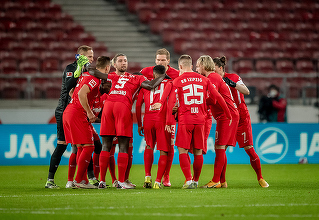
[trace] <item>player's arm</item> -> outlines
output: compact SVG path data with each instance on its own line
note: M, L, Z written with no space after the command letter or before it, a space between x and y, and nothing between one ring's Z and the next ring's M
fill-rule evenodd
M157 87L167 75L165 74L162 75L157 78L150 81L148 80L146 80L141 83L141 87L147 89L147 90L151 90Z
M166 119L166 123L165 130L169 131L167 132L172 132L172 125L175 125L175 118L172 114L172 111L176 103L176 93L173 91L177 90L173 88L170 90L174 90L170 93L168 100L167 107Z
M65 75L66 73L65 85L68 92L73 88L76 86L78 78L75 78L74 75L75 70L74 65L69 65L65 68L64 73ZM70 74L71 73L73 74Z
M142 125L142 121L141 110L143 102L143 91L141 90L138 95L136 105L136 115L138 126L138 132L140 136L143 136L144 132L144 129Z
M88 85L84 84L80 90L79 90L78 94L79 100L82 106L86 112L87 114L88 119L89 117L89 122L93 123L95 121L96 117L92 111L88 103L87 95L90 91L90 89Z
M245 95L249 95L250 93L249 89L246 86L241 80L237 82L237 83L233 81L227 77L224 77L223 79L228 86L229 84L229 86L234 88L240 92L241 93Z
M229 108L228 108L226 103L224 99L220 94L214 87L211 83L210 81L208 84L208 89L210 93L210 98L213 98L211 99L216 100L221 107L225 113L227 118L231 120L232 118Z
M72 97L74 92L74 88L72 88L69 93L69 96Z
M87 72L88 70L89 74L97 78L106 80L108 78L108 74L100 72L100 71L96 69L96 67L91 64L88 68L87 66Z

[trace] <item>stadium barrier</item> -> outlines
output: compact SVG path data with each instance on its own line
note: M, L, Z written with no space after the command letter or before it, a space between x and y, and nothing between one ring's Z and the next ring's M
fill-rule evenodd
M263 164L295 164L300 162L319 163L319 124L299 124L271 123L263 124L252 124L254 140L254 146ZM53 152L56 145L56 124L10 125L0 125L0 165L49 165L50 160L50 156ZM145 145L144 138L139 136L137 132L137 124L133 125L133 148L133 164L143 164L143 153ZM249 158L245 151L237 146L227 148L227 158L228 164L250 164ZM213 164L215 159L214 146L214 133L216 124L213 124L208 141L208 151L204 158L204 164ZM70 144L61 161L61 165L67 165L71 150ZM178 152L175 146L175 154L173 163L178 165ZM153 163L157 163L160 154L156 150ZM100 124L94 124L95 129L99 132Z

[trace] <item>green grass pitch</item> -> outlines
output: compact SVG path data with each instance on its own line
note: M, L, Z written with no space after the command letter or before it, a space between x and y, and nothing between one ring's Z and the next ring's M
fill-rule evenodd
M255 173L249 165L227 165L227 175L228 189L200 189L190 190L180 189L185 181L179 165L173 165L171 175L172 187L160 190L146 189L142 187L144 180L144 169L142 165L133 165L130 178L138 187L133 190L123 190L112 188L103 190L93 189L64 189L67 179L67 166L59 166L56 176L55 181L62 189L44 189L49 166L0 166L0 220L23 219L56 219L60 220L81 219L145 219L149 220L188 219L207 219L211 220L218 219L319 219L319 164L302 164L300 165L262 165L263 175L266 181L270 184L270 188L261 188L258 184ZM213 165L204 165L200 179L199 185L206 184L213 176ZM152 171L154 182L157 168L154 164ZM110 184L111 180L109 174L106 181Z

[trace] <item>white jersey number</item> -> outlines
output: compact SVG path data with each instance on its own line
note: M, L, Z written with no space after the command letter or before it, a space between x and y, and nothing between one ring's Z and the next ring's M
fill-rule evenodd
M126 78L119 78L119 80L118 80L116 85L115 86L116 89L122 89L127 81L130 79Z
M154 89L153 88L150 92L150 104L152 104L154 100L154 95L159 94L160 94L160 98L159 98L160 100L163 94L164 89L164 85L162 82L159 86Z
M198 91L198 89L203 89L203 86L201 85L192 84L182 87L183 89L183 91L188 90L188 92L184 93L184 101L185 105L198 104L202 104L203 102L203 96L204 98L203 92ZM191 96L193 96L197 97L189 100L189 97L193 97Z

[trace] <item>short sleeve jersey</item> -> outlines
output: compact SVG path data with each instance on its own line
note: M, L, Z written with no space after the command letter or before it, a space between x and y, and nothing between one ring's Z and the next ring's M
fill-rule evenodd
M150 90L145 89L141 89L139 95L143 96L144 101L145 105L145 112L144 119L155 121L165 121L166 115L166 113L167 105L165 101L164 105L158 110L151 110L151 105L160 101L166 86L171 80L165 79L154 89Z
M142 82L146 81L148 79L144 76L140 75L133 75L129 73L126 72L122 75L118 75L114 73L110 73L107 78L112 80L112 87L109 93L108 101L116 102L120 102L124 103L130 110L132 108L133 100L133 98L138 90Z
M84 110L79 100L78 93L83 86L86 85L89 87L90 91L87 96L89 106L92 109L95 99L96 100L100 93L99 94L100 79L97 78L91 75L87 72L84 72L79 79L77 84L74 90L70 104L77 108L82 108L84 112Z
M232 94L235 102L239 109L240 108L247 109L247 107L244 99L244 95L241 93L236 89L232 87L230 87L231 91ZM234 73L225 73L225 77L227 77L231 80L238 84L243 84L243 82L240 76Z
M179 103L178 115L178 119L180 124L205 124L205 120L207 113L206 98L207 100L207 90L211 90L214 89L213 86L208 79L194 72L184 72L181 76L177 77L173 82L173 91L176 95Z
M148 78L146 79L152 80L153 78L153 70L154 66L150 66L152 67L147 67L142 69L140 72L146 77ZM179 71L176 69L168 65L168 70L166 72L167 75L173 79L173 80L179 76Z
M215 87L216 89L221 95L224 99L230 111L236 111L237 107L234 101L229 87L223 80L221 76L217 73L211 73L207 77ZM214 105L211 109L213 117L217 120L218 119L225 114L222 108L218 105Z

